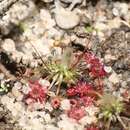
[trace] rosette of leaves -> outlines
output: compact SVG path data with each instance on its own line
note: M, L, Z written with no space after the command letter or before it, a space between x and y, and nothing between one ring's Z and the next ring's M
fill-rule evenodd
M6 83L0 83L0 95L6 94L9 90L10 86L5 84Z
M127 130L127 128L124 123L120 117L120 113L123 112L124 108L124 105L122 101L121 101L116 97L110 94L104 94L99 101L100 107L100 112L99 117L103 119L106 123L106 129L109 129L111 122L114 122L119 121L125 130Z
M76 67L72 68L71 66L73 61L74 63L74 58L73 53L71 48L67 47L63 52L63 54L61 56L60 60L55 61L52 59L53 60L48 63L47 64L44 71L43 72L45 72L45 71L49 73L48 74L47 78L52 80L51 84L49 88L49 90L52 86L56 86L58 87L57 89L57 93L56 91L57 95L59 93L61 84L64 82L68 84L71 83L75 83L76 80L79 74L78 69L77 71Z

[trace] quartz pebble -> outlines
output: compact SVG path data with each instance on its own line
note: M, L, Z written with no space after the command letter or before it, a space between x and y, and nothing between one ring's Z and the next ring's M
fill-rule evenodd
M47 125L45 126L46 130L60 130L60 128L58 128L53 125Z
M28 94L29 90L30 92L30 87L27 85L23 85L22 89L21 89L24 94Z
M117 74L114 72L110 75L109 80L109 81L113 83L114 84L118 83L119 82L119 78Z
M119 11L115 8L113 8L112 13L113 11L113 15L118 16L119 16Z
M43 2L48 3L53 2L53 0L42 0Z
M22 99L22 93L15 87L12 88L12 95L13 93L14 97L19 98L21 97Z
M44 79L40 79L39 82L42 86L50 87L48 86L50 86L50 82L49 81Z
M22 84L20 82L16 82L14 85L14 87L18 89L18 90L22 88Z
M112 70L113 69L109 66L105 66L104 69L107 73L110 73Z
M62 120L58 122L58 127L63 130L67 130L67 129L71 130L75 130L75 126L73 122L71 122L68 120Z
M15 52L16 50L14 41L11 39L6 39L3 44L2 47L4 50L11 53L11 52Z
M86 126L84 125L89 124L96 123L97 122L97 118L94 116L86 116L81 119L79 121L80 124Z
M116 56L112 56L111 54L106 54L104 58L106 62L108 62L112 60L116 60L117 59Z
M63 9L64 8L60 8L57 12L56 10L55 17L55 19L58 26L63 29L71 29L78 25L80 20L80 18L76 13L76 12Z
M3 96L1 99L2 104L7 104L5 103L10 102L10 98L7 96Z
M4 74L2 73L0 73L0 80L3 80L4 78Z
M71 108L70 103L71 102L67 99L65 99L61 101L61 108L64 110L69 110Z
M50 123L51 122L51 118L49 114L45 114L44 117L44 119L46 123Z
M48 101L45 105L45 109L50 111L50 113L53 109L53 108L49 102Z
M112 10L114 10L113 13L116 14L117 14L118 11L118 15L123 16L125 16L128 12L128 7L129 9L128 4L121 2L123 3L117 2L115 2L114 5L115 8ZM116 9L116 13L115 11Z

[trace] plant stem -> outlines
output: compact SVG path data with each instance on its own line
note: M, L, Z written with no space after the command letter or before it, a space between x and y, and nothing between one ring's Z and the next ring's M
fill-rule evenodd
M100 98L102 98L102 95L99 93L95 91L92 90L87 93L89 94L94 94L98 96Z
M51 88L55 83L58 78L58 75L54 75L54 76L49 88L48 89L48 90L51 89Z
M58 95L60 91L61 83L59 83L58 86L56 94L58 97Z
M76 66L82 58L84 56L85 52L85 50L78 58L76 62L73 64L72 65L70 68L71 69L75 67L76 67Z
M90 40L87 42L86 47L86 48L78 58L79 59L75 62L77 63L74 63L71 67L71 69L75 67L83 57L86 52L86 50L88 47L88 46L90 43L92 39L92 35L93 37L92 33L90 36Z
M123 126L124 130L127 130L127 127L124 123L120 117L120 115L118 114L116 114L118 120L121 124Z
M109 130L111 122L111 121L110 117L106 124L106 130Z
M49 72L50 70L49 68L42 58L40 54L31 42L30 40L30 43L33 48L39 57L46 68L46 70L47 68Z

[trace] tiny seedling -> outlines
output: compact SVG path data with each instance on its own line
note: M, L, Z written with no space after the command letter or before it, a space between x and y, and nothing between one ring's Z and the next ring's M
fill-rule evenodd
M73 54L72 51L72 49L68 47L69 48L67 48L64 50L60 60L59 59L56 61L57 60L53 61L55 60L48 62L50 63L46 63L46 66L42 66L44 67L40 70L44 73L45 72L49 75L46 77L50 80L52 80L51 84L49 88L50 89L54 86L55 86L59 87L57 89L56 95L57 93L57 96L60 90L61 84L64 82L68 84L71 83L75 83L76 79L79 74L77 69L75 68L77 67L70 68L72 67L72 63L74 60L74 58L72 54Z
M117 121L118 120L121 124L125 130L127 130L127 128L124 123L120 117L120 113L124 110L124 104L116 97L112 95L108 94L104 94L99 101L100 107L100 112L102 113L98 114L103 118L106 123L106 128L109 129L111 122Z
M8 87L6 85L2 84L0 84L0 93L3 94L8 92Z

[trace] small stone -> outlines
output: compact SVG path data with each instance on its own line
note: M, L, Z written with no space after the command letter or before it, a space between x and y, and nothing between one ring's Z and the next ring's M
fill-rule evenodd
M10 102L10 98L9 97L5 95L6 96L2 96L1 101L1 103L5 105L7 102Z
M52 19L50 14L48 10L44 9L41 9L40 12L40 19L41 19L44 26L44 28L49 29L53 29L51 28L55 26L55 24L56 24L54 19Z
M12 93L16 98L21 97L22 93L15 87L12 88Z
M18 99L15 100L19 101L22 101L24 96L25 95L20 94L22 95L16 98Z
M14 104L15 110L20 111L23 109L22 103L18 102L17 102Z
M50 40L54 40L53 42L54 44L55 40L61 40L61 38L63 35L64 34L62 30L58 30L54 28L51 28L47 33L47 37L50 38L55 38Z
M40 79L39 82L42 86L50 87L48 86L50 86L50 82L49 81L44 79Z
M50 123L51 122L51 118L49 114L45 114L44 117L44 119L46 123Z
M6 106L10 111L14 110L14 98L11 98L5 95L5 97L4 95L1 99L1 103L4 105L6 105Z
M123 98L121 95L122 94L118 91L113 91L113 93L111 93L121 101Z
M114 84L118 83L119 82L119 78L117 74L114 72L110 75L109 80L109 81L113 83Z
M4 78L4 74L2 73L0 73L0 80L3 80Z
M106 54L104 58L106 62L108 62L112 60L116 60L117 58L116 57L111 55L112 54Z
M80 21L80 17L73 11L66 10L62 8L60 9L57 11L56 10L55 16L55 20L58 26L63 29L71 29L78 25Z
M50 103L47 102L45 105L45 109L50 111L50 113L53 109Z
M91 116L93 116L100 111L99 110L97 107L93 106L89 106L85 108L85 111Z
M24 94L28 94L30 90L30 87L25 85L23 85L22 90L22 91Z
M32 104L32 109L35 110L39 110L44 108L44 104L42 104L38 102Z
M74 123L69 121L70 120L62 120L58 122L58 127L63 130L68 130L66 129L71 130L75 130L75 124Z
M31 130L44 130L44 125L41 123L39 119L35 118L31 120L30 123L30 124L32 128ZM27 130L28 130L28 129L27 128Z
M12 53L12 52L16 51L15 44L13 40L11 39L6 39L3 44L2 47L5 51Z
M80 124L86 126L84 125L89 124L96 123L97 122L97 118L94 116L86 116L81 119L79 121Z
M120 88L120 92L121 94L125 93L126 89L122 88Z
M127 4L123 2L122 3L120 2L115 2L114 5L115 9L118 10L120 16L124 16L127 15L129 7L128 4Z
M22 88L22 84L20 82L16 82L14 85L15 88L20 89Z
M77 38L77 36L76 35L72 35L70 38L71 41L75 41Z
M43 39L39 39L35 42L37 42L37 44L33 43L33 45L38 51L41 55L46 55L50 54L50 47L49 49L51 43L53 45L52 41L53 42L51 39L45 38L41 38ZM43 50L44 50L44 51L43 52Z
M109 30L110 29L115 28L119 28L121 24L121 21L119 17L117 17L113 19L108 21Z
M104 69L107 73L110 73L112 70L113 69L109 66L105 66Z
M4 111L2 107L0 107L0 112Z
M119 11L115 8L113 8L112 11L114 16L119 16Z
M66 36L65 39L64 38L61 42L64 44L62 45L67 45L65 46L69 45L70 41L71 43L70 38L69 36Z
M102 31L108 29L108 27L105 23L99 22L97 22L95 26L95 28L99 30L100 31Z
M42 0L43 2L48 3L53 2L53 0Z
M122 81L121 84L121 85L124 89L125 87L126 89L127 83L126 81Z
M68 99L65 99L61 101L61 108L64 110L70 110L71 107L70 102Z
M13 109L10 109L13 116L13 117L17 118L18 117L18 113L20 113L16 110L15 110L14 106Z
M46 130L61 130L53 125L47 125L45 126Z

